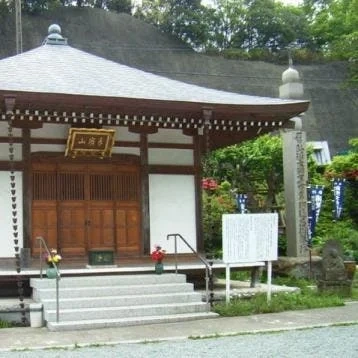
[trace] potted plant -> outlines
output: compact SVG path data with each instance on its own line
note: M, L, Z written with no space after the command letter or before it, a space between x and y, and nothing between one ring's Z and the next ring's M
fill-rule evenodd
M156 245L154 247L154 251L151 253L151 257L154 262L155 260L155 270L156 274L162 274L164 269L162 261L163 261L166 251L162 249L160 245Z
M57 274L56 266L58 269L59 264L62 259L62 257L58 254L56 249L51 249L49 255L47 255L46 260L48 267L46 271L46 274L48 278L55 278Z

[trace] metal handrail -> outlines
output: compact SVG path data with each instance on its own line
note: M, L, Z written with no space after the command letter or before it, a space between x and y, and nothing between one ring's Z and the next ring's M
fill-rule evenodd
M53 264L52 262L54 269L55 267L56 275L56 318L57 324L59 321L59 281L61 277L60 274L58 267L54 261ZM39 240L40 248L40 257L39 255L40 261L40 277L42 280L43 276L42 272L43 264L42 266L43 260L43 247L44 247L46 251L48 256L52 255L43 237L38 237L35 239Z
M206 303L212 305L213 301L213 286L212 263L210 263L199 254L184 238L181 234L177 233L173 234L169 234L167 235L167 239L168 241L170 237L174 237L175 243L174 241L175 249L175 272L178 273L177 247L177 237L179 237L187 246L199 259L205 266L205 275L206 297ZM209 295L209 285L211 293Z

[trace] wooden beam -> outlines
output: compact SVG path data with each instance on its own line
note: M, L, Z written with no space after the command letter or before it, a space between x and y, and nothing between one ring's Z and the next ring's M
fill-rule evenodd
M149 204L149 176L148 153L148 138L147 134L143 133L140 136L140 149L141 179L141 226L142 248L142 254L150 254L150 227Z
M194 139L194 146L195 144L194 153L194 165L195 175L194 179L195 191L195 199L196 197L195 206L196 228L196 232L197 252L204 252L205 250L203 237L203 231L202 208L202 192L201 188L202 170L202 151L203 143L202 145L203 136L195 136Z
M7 171L11 170L10 163L9 161L0 161L0 171ZM23 161L18 161L13 163L13 169L16 171L22 171L23 169L24 164Z
M22 195L23 203L23 248L30 248L30 245L32 233L32 188L31 165L31 147L30 142L31 132L29 128L24 129L22 131L23 142L22 147L22 156L24 165L23 168L22 180L23 186L23 197Z

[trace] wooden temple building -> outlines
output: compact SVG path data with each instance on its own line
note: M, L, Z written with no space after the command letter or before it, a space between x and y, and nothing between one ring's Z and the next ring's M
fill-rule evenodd
M73 48L62 35L59 25L51 25L47 36L41 46L21 54L0 60L0 209L2 236L0 243L0 258L14 257L14 243L32 256L39 252L36 237L42 236L50 247L57 248L64 257L85 257L93 250L112 250L117 257L146 257L155 244L160 244L171 254L175 244L166 240L167 234L180 233L199 253L204 249L201 222L201 157L208 151L238 143L266 133L292 127L290 119L306 111L309 105L307 101L250 96L206 88L169 79L110 61ZM178 252L187 253L189 248L179 243Z

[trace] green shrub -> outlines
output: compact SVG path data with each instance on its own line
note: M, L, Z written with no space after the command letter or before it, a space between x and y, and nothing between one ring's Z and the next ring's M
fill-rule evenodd
M0 329L3 328L10 328L14 326L9 322L1 320L0 321Z
M238 49L232 48L234 49L227 49L222 52L223 57L227 59L244 60L248 60L250 59L250 55L249 54L246 50Z
M318 308L328 307L343 306L345 301L340 297L336 295L322 295L312 290L304 290L304 291L292 293L279 293L272 295L270 303L268 302L266 294L262 293L250 298L241 298L233 299L229 304L221 303L214 305L214 311L222 316L242 316L254 314L281 312L288 310L294 310Z

